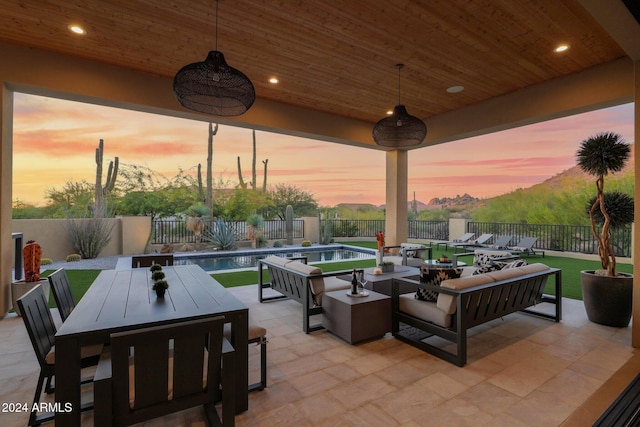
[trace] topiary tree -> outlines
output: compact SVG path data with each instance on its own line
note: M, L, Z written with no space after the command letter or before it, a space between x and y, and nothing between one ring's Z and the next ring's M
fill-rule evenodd
M595 177L597 194L589 203L588 210L593 236L598 241L598 254L600 258L603 271L609 276L616 276L616 260L614 251L611 241L611 229L633 223L633 215L634 203L632 198L620 192L605 193L605 176L622 170L630 156L631 148L620 135L610 132L598 134L583 141L577 153L578 164L582 170Z

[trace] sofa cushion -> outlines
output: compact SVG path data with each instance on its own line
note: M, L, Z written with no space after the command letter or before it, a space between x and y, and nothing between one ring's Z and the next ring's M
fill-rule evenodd
M533 263L535 264L531 264L517 268L523 273L521 274L529 274L544 271L550 269L550 267L544 264L540 263Z
M317 306L322 306L323 293L341 290L347 290L351 288L351 283L347 281L334 276L330 276L328 277L319 277L310 279L310 284L314 300L314 304Z
M459 290L494 282L494 280L487 274L479 275L457 278L457 279L446 280L441 283L441 287ZM453 296L440 293L437 300L437 307L448 314L454 314L456 310L456 298Z
M280 266L284 266L292 261L293 260L273 255L270 255L263 260L266 261L272 264Z
M439 309L436 303L424 301L416 299L413 293L399 295L399 310L402 312L446 328L451 327L451 315L446 313Z
M318 267L313 265L309 265L299 262L290 262L285 266L290 269L307 275L322 274L322 270Z
M438 286L445 280L459 278L462 272L462 268L430 268L422 266L420 274L420 282L431 285ZM439 293L430 290L419 288L415 294L415 298L420 300L434 302L437 300Z
M500 281L504 280L509 279L523 275L519 268L514 268L512 269L500 270L487 273L484 275L491 277L495 281Z

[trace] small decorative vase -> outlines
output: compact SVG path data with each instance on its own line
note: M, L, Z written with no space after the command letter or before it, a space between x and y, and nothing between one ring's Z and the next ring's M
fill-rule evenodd
M155 290L158 299L159 298L164 298L166 290L166 289L163 288L159 288Z

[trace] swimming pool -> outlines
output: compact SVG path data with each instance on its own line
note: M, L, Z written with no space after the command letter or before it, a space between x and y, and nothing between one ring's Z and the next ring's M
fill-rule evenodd
M270 255L276 255L284 257L299 256L306 256L309 262L343 261L361 259L370 259L375 258L375 254L373 250L369 250L362 248L338 246L313 248L302 248L298 247L294 248L277 249L242 251L219 253L215 253L181 256L174 257L174 265L196 264L200 266L206 271L214 271L240 269L248 269L257 266L258 261Z

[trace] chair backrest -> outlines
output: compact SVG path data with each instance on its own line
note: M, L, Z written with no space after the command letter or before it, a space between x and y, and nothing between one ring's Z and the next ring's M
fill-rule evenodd
M465 234L456 239L452 240L455 242L467 242L474 237L474 233L465 233Z
M223 335L224 317L219 317L196 320L111 334L111 352L113 395L113 415L114 425L129 425L193 407L220 400L221 368L223 345Z
M40 284L38 285L17 300L17 303L22 315L23 320L41 368L47 367L46 357L49 352L55 343L56 327L42 289Z
M493 236L493 234L485 233L486 234L482 234L481 236L474 240L472 240L473 243L480 244L480 245L484 244L490 240Z
M73 296L67 274L65 270L61 268L48 276L49 283L59 312L63 323L75 307L76 303Z
M537 240L537 238L533 237L522 237L515 247L519 249L526 250L532 249Z
M170 266L174 265L174 258L173 254L150 254L146 255L132 256L132 268L150 267L154 263L158 264L162 266Z
M493 244L488 246L490 247L498 249L503 249L507 247L513 236L509 235L503 235L498 237L497 237Z

